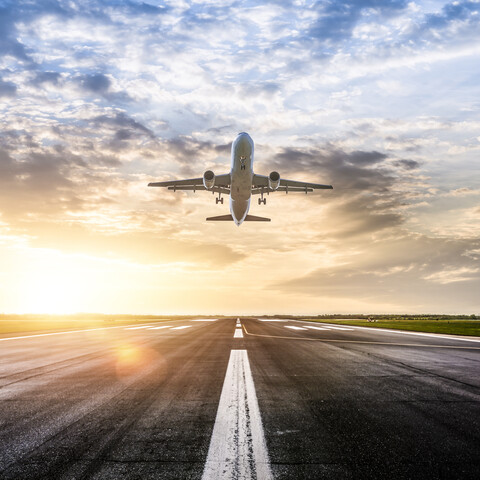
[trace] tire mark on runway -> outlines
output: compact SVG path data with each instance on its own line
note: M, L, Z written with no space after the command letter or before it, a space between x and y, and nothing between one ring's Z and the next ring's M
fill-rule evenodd
M70 367L86 363L84 362L100 358L105 355L105 349L94 352L50 363L46 365L17 372L6 375L0 376L0 380L8 379L14 377L21 377L7 383L0 385L0 390L8 386L46 374L52 373Z
M97 410L108 404L116 398L119 398L142 377L151 373L151 368L131 376L122 383L118 381L94 397L83 399L59 418L50 416L41 423L41 431L36 431L35 427L30 427L30 431L25 431L19 440L13 442L11 435L6 444L2 446L0 458L0 478L6 478L6 472L16 464L20 463L54 439L66 432L72 425L76 425ZM22 418L11 426L10 430L22 428L26 425L31 425L33 421L38 423L38 419ZM142 342L138 342L137 345L144 346L152 343L154 339L150 337ZM4 427L1 433L4 438L8 431ZM106 369L111 370L107 362ZM68 365L61 369L67 369ZM11 478L16 479L14 474Z

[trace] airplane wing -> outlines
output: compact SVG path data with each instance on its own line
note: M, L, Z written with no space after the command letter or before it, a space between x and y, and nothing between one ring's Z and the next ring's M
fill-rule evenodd
M190 186L203 185L203 178L201 177L199 178L179 180L176 180L160 182L152 182L147 185L150 187L155 187L184 186Z
M314 189L333 189L332 185L327 185L283 179L281 177L280 181L280 185L276 191L295 192L304 192L306 193L311 191ZM268 176L254 174L252 182L252 193L262 193L262 190L267 191L273 191L268 188Z
M147 185L150 187L167 187L171 190L206 190L203 183L203 177L190 179L175 180L160 182L152 182ZM208 191L217 191L222 190L222 193L228 193L230 192L229 188L228 188L231 182L230 178L230 174L224 174L215 176L215 184L213 188ZM229 190L226 192L223 190ZM218 188L223 187L225 188Z

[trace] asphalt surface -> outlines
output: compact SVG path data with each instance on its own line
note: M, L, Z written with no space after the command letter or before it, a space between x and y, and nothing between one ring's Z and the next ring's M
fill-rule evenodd
M245 389L245 407L236 409L235 420L246 433L244 449L250 457L242 471L236 458L232 472L225 470L214 478L335 479L475 479L479 478L480 464L480 341L431 335L419 335L355 327L343 330L327 325L302 322L267 322L247 318L240 329L235 329L235 320L159 322L134 329L123 327L40 336L0 335L0 479L198 479L215 477L209 468L217 462L211 454L225 443L235 449L243 432L222 432L222 420ZM255 466L255 450L264 444L269 465ZM235 375L234 388L227 389L229 375ZM232 350L242 350L241 355L231 355ZM247 378L245 388L240 385Z

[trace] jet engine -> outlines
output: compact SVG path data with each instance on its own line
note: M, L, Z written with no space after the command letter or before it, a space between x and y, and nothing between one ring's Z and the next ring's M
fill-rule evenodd
M280 184L280 176L278 172L274 171L270 173L268 177L268 185L271 190L277 190Z
M215 175L213 171L207 170L203 175L203 183L206 189L209 190L213 188L215 183Z

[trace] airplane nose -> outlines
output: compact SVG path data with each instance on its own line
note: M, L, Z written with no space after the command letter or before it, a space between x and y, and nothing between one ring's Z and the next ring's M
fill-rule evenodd
M236 142L235 141L236 146L242 150L242 152L251 150L251 145L252 145L250 137L247 133L243 132L238 135Z

